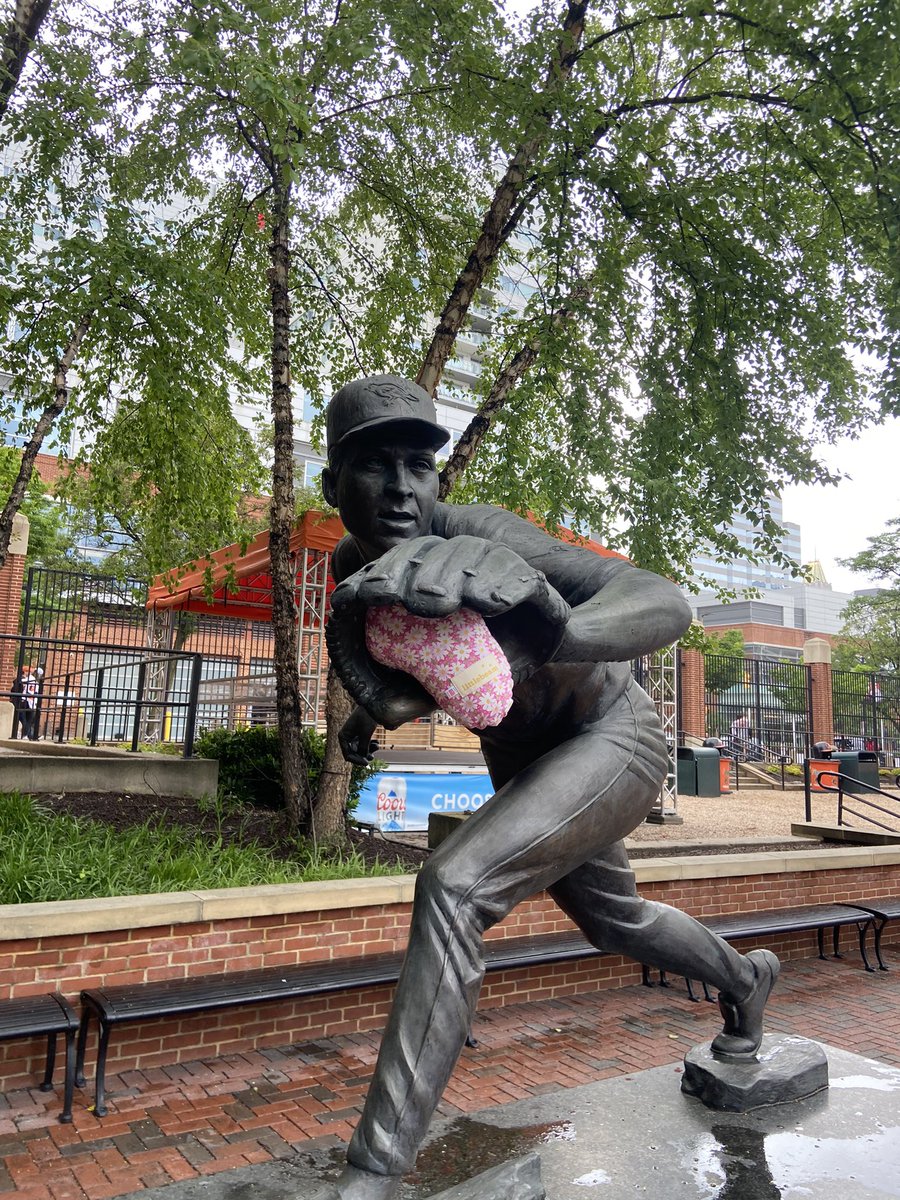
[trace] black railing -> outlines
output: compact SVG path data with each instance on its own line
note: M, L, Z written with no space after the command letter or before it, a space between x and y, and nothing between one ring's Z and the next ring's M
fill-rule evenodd
M852 823L845 820L846 813L886 832L900 834L900 793L893 794L879 787L840 770L837 765L832 769L807 762L804 770L805 782L806 822L812 822L811 793L813 789L821 793L835 794L838 798L837 813L837 826L853 828ZM867 798L866 793L878 796L890 802L891 808ZM887 825L872 814L874 811L895 821L895 825ZM860 805L863 811L853 806Z
M832 671L832 702L834 721L834 742L840 749L876 752L882 766L900 766L900 675L854 671Z
M15 697L11 737L26 729L32 738L89 744L129 742L135 752L142 743L178 743L185 757L191 757L197 722L199 689L204 662L198 653L161 653L145 647L125 647L98 642L86 644L48 637L10 637L0 637L0 655L6 660L31 665L37 686L27 723L23 719L25 700Z

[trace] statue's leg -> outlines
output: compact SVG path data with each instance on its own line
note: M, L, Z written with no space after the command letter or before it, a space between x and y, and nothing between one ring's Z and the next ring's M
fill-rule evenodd
M555 900L598 948L627 955L643 963L714 986L720 991L719 1004L724 1020L724 1030L713 1040L712 1047L716 1053L740 1059L752 1058L760 1046L765 1005L779 972L778 958L768 950L755 950L745 956L690 916L670 906L643 899L637 893L624 847L620 841L575 869L549 889Z
M642 898L637 892L634 878L624 846L619 841L575 869L548 889L552 896L595 946L608 952L624 954L650 966L703 982L729 994L749 991L754 976L746 957L687 914L667 905Z
M667 763L666 748L650 702L638 688L631 686L600 720L532 762L533 746L521 748L521 769L514 775L514 755L506 761L505 782L490 800L435 851L418 876L408 950L361 1120L347 1154L354 1168L384 1176L398 1176L409 1170L468 1032L483 975L483 933L522 900L568 874L586 858L624 837L642 820L655 801Z

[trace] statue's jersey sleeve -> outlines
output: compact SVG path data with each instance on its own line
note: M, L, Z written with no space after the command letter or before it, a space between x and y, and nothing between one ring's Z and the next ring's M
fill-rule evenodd
M467 534L510 548L534 568L543 572L554 587L573 607L586 601L623 570L631 570L631 564L622 558L601 556L586 548L560 541L525 519L493 505L453 505L437 504L431 531L444 539Z

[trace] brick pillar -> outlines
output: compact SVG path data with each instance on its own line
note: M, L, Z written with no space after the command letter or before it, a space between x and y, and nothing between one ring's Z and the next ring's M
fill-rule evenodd
M20 611L25 565L29 536L29 521L21 512L14 517L8 555L0 573L0 647L0 694L7 692L15 676L18 664L19 643L13 639L20 633Z
M680 731L687 735L703 739L706 735L705 666L703 654L699 649L685 647L680 650L680 690L681 698Z
M834 735L832 689L831 645L823 638L812 638L805 642L803 648L803 661L809 667L811 675L811 742L824 741L832 741Z

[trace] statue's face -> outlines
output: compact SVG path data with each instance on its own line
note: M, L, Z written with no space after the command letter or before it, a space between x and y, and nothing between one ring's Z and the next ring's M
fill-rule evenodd
M322 477L323 491L328 502L337 507L348 531L353 535L368 561L372 561L400 542L427 534L430 530L439 484L434 452L413 435L400 436L388 427L382 435L374 431L351 440L341 454L341 464L337 470L326 469Z

